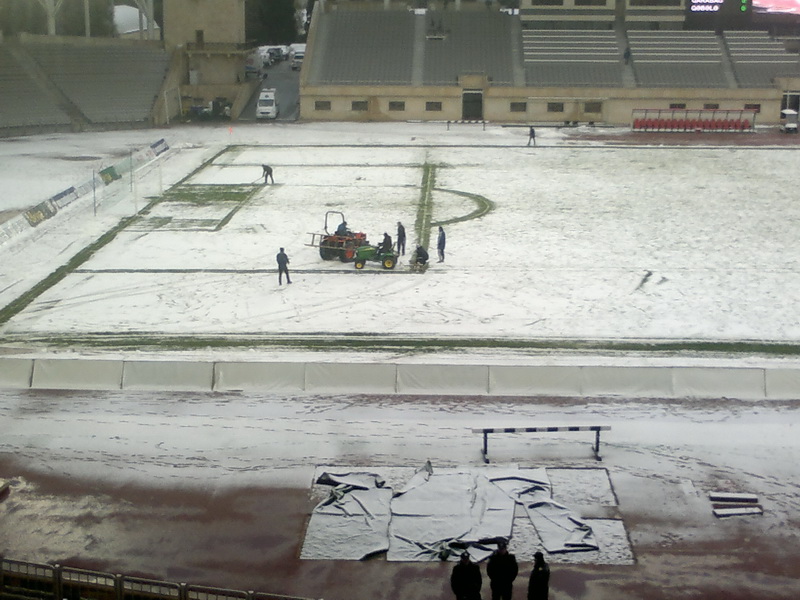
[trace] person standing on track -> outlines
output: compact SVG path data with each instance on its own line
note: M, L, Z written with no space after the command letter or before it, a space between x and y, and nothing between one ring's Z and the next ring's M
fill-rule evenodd
M504 540L499 540L497 550L490 556L487 566L487 573L490 579L490 586L492 594L492 600L512 600L513 583L518 573L518 566L515 555L508 552L507 547L507 542Z
M536 146L536 134L535 129L532 125L530 128L529 126L529 136L527 146L532 146L530 145Z
M460 562L454 566L451 576L451 588L457 600L481 600L482 577L479 566L471 561L470 556L467 552L463 552L460 558Z
M271 166L264 164L262 167L264 182L265 185L270 182L274 184L273 169Z
M282 278L285 273L287 284L291 284L288 267L289 259L285 252L283 247L281 247L279 252L276 256L276 260L278 265L279 285L282 285Z
M534 565L530 576L527 596L527 600L548 600L549 594L549 587L550 569L545 560L542 552L538 551L534 555Z

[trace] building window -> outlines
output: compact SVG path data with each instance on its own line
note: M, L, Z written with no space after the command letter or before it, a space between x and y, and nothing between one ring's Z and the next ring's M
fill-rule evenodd
M669 106L670 109L677 110L681 110L686 109L686 104L684 103L671 103Z
M560 102L548 102L547 105L547 112L564 112L564 103Z
M403 101L390 101L388 107L389 111L405 111L405 102Z
M586 102L584 105L584 112L587 113L597 114L602 113L602 102L596 101Z
M510 112L527 112L527 102L510 102Z
M607 3L606 0L575 0L575 6L606 6Z
M538 6L563 6L565 0L532 0L531 4L533 7Z
M441 111L442 109L442 102L438 101L429 101L431 102L426 102L425 109L427 111Z
M720 105L717 103L705 103L703 106L704 109L709 110L715 110L719 109Z
M761 109L761 105L759 104L745 104L744 107L745 110L751 110L757 112L755 113L760 113Z
M359 101L351 101L351 111L368 111L368 101L364 100Z
M315 101L314 109L317 111L331 111L331 101L320 100Z

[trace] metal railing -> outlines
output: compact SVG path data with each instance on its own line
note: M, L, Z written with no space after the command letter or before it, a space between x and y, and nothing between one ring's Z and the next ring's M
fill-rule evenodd
M140 578L63 566L34 563L0 557L0 600L315 600L308 598L261 592L237 590Z

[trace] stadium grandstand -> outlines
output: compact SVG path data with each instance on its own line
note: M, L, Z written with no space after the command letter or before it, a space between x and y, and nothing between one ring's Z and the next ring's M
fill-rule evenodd
M800 91L800 61L796 35L775 36L775 13L767 21L758 19L749 0L522 0L513 10L493 1L447 0L420 3L425 7L411 10L390 0L366 2L319 0L312 14L305 64L301 76L301 118L309 120L427 120L632 125L636 114L666 112L671 123L694 128L695 120L687 117L706 110L699 122L724 123L724 129L750 130L754 124L778 124L782 108L796 108ZM788 24L796 17L786 14L783 23ZM639 119L640 123L652 124L652 119Z
M6 35L0 30L0 134L8 136L46 131L81 131L99 129L146 127L163 124L194 109L207 113L229 111L234 118L250 98L259 83L244 81L244 64L248 50L245 43L244 0L172 0L164 5L163 17L165 26L162 37L154 22L153 0L137 0L142 26L117 30L118 37L85 37L56 35L59 3L41 2L42 9L47 11L48 35L24 33Z
M684 128L749 130L754 124L778 124L783 109L798 109L800 90L797 15L785 11L782 0L521 0L513 2L490 0L417 0L415 9L395 0L317 0L311 13L305 60L300 75L300 118L306 120L379 120L488 121L513 124L586 123L656 127L671 123ZM0 131L7 135L33 130L79 130L160 125L195 108L210 110L226 105L235 120L259 83L245 81L245 16L243 0L174 0L164 4L163 39L108 39L32 35L0 36ZM152 0L137 0L142 9L152 11Z

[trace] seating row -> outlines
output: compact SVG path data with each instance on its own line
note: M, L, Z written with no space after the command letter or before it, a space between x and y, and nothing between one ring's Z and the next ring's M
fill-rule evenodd
M686 119L676 118L636 118L633 123L633 129L641 131L736 131L742 132L752 130L750 119L694 119L690 118Z

